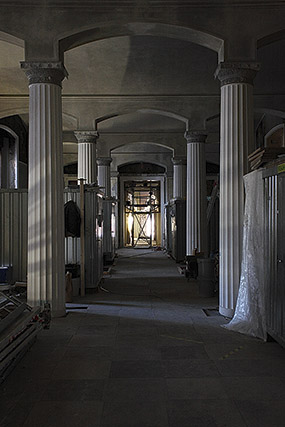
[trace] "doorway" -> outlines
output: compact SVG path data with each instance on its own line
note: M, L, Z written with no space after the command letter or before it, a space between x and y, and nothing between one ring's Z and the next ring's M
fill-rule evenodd
M124 181L124 217L125 226L124 247L143 248L150 248L161 245L161 232L160 185L160 181L145 180L143 181Z

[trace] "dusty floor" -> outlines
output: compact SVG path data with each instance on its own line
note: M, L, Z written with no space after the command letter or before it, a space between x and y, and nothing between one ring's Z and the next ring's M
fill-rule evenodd
M65 318L53 320L50 330L41 331L36 342L12 373L1 386L0 399L0 427L50 427L57 426L80 427L205 427L285 427L285 350L275 342L264 342L225 330L220 325L227 321L214 310L209 311L207 317L202 308L216 308L218 300L197 298L196 282L189 282L179 274L175 263L163 253L139 249L119 251L119 257L111 275L105 278L103 287L111 292L100 292L75 301Z

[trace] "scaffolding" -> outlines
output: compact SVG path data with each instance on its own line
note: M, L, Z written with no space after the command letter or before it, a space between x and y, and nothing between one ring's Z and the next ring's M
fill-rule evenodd
M157 214L160 214L160 182L154 181L131 181L125 183L125 214L128 238L126 244L135 248L140 246L146 246L150 248L157 244L156 228Z

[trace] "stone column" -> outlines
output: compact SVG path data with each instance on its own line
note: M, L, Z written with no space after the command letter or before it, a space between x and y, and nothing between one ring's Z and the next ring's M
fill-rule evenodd
M99 187L102 187L106 197L109 198L111 195L111 184L110 169L110 165L112 161L112 158L108 157L102 157L97 159L98 171L98 183Z
M28 303L33 306L42 305L46 302L50 302L53 317L65 315L64 233L63 188L62 132L61 82L67 74L62 63L46 63L24 62L21 65L29 79L29 173L28 196Z
M206 176L205 143L207 135L197 132L186 132L185 137L187 141L187 190L186 213L186 255L191 255L196 248L198 252L206 252L207 245L206 244Z
M96 142L99 135L97 131L75 131L74 133L78 141L78 179L85 179L84 183L89 184L93 183L97 184L97 174L96 151Z
M186 170L187 170L186 166L187 162L185 157L176 157L172 159L173 165L173 198L176 199L186 199Z
M253 81L259 66L255 63L221 63L216 72L221 84L220 157L220 271L220 313L227 317L232 317L234 313L239 287L242 249L242 240L244 201L243 175L246 173L248 165L247 156L254 148L253 113Z

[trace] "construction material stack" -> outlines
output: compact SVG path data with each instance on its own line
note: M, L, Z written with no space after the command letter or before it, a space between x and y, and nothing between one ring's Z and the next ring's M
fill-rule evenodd
M248 159L250 163L250 167L252 171L255 170L276 159L281 155L285 155L285 147L260 147L248 156Z
M48 306L46 306L43 312L40 307L32 308L14 296L0 292L0 384L4 380L28 349L34 342L37 334L42 327L46 327L49 325L50 317L50 311Z

